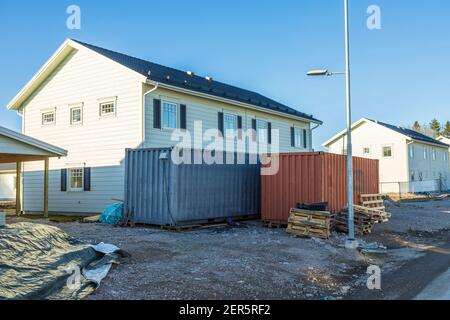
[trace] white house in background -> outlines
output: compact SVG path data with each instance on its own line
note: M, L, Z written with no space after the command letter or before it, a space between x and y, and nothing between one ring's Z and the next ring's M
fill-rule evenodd
M446 144L449 145L449 158L450 156L450 137L442 136L442 135L438 137L437 140ZM448 186L449 187L450 189L450 186ZM450 162L449 163L450 165Z
M0 164L0 201L10 201L15 199L16 195L16 164Z
M91 213L100 212L115 198L124 198L124 157L126 148L151 147L169 147L176 144L169 138L176 128L194 130L194 121L202 120L204 129L256 129L257 133L252 139L271 142L273 129L279 130L281 152L299 152L312 151L312 128L322 123L313 117L256 93L219 82L209 77L196 76L193 72L181 71L73 40L66 40L42 68L8 105L8 109L21 112L23 120L22 129L23 133L59 146L69 151L67 158L50 160L50 211L57 212ZM42 164L31 163L24 166L23 208L27 211L42 211Z
M450 178L448 146L447 144L412 130L369 119L363 118L352 125L352 143L354 156L375 159L379 159L381 192L415 192L434 191L447 186ZM344 130L322 144L332 153L346 154L346 130ZM440 179L442 184L438 184Z

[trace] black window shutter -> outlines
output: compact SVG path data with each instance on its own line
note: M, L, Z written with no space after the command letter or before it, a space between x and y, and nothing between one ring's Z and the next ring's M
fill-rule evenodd
M237 123L238 135L238 139L242 139L242 128L243 130L242 116L238 116L237 119Z
M218 115L218 129L222 136L224 135L224 116L223 112L219 112Z
M297 146L295 144L295 127L291 127L291 146L293 147Z
M66 192L67 190L67 169L61 169L61 192Z
M91 168L84 168L84 180L83 184L84 186L84 191L91 191Z
M153 120L155 129L161 129L161 100L157 99L154 99L153 106L153 115L154 119Z
M305 129L303 129L303 145L306 150L307 147L307 130Z
M187 116L186 112L187 110L186 105L182 104L180 106L180 129L187 129Z
M268 144L271 144L272 142L272 123L270 122L268 122Z
M253 134L252 132L253 141L256 141L256 136L257 132L256 134L257 128L257 121L256 119L252 119L252 124Z

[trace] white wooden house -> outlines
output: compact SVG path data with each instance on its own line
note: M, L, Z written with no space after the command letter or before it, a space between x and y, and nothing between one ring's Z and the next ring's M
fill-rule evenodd
M8 105L9 110L19 111L23 118L22 129L23 133L59 146L68 150L68 156L61 159L52 159L50 163L50 181L49 200L50 212L100 212L116 198L123 198L124 186L124 156L126 148L149 147L169 147L175 145L170 138L175 128L193 130L195 121L202 120L203 130L231 128L242 129L254 128L261 132L267 132L267 140L271 140L271 132L275 129L279 130L280 140L280 151L289 152L312 151L312 128L322 123L313 117L253 92L218 82L211 78L197 76L192 72L181 71L73 40L66 40L31 80ZM23 208L27 211L42 211L41 192L41 167L38 163L24 165Z
M382 193L397 192L419 192L436 191L447 186L450 178L449 165L448 145L442 142L412 130L369 119L364 118L352 124L352 135L353 155L366 158L376 159L380 160L380 188ZM346 154L347 150L346 129L331 138L323 144L331 153Z

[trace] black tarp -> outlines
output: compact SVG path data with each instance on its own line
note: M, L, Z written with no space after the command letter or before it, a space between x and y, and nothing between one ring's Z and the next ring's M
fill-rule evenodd
M108 272L111 264L124 262L128 256L125 252L118 250L107 253L96 251L95 247L75 239L56 227L31 223L16 223L0 228L0 299L18 299L33 300L56 299L82 299L94 291L99 283L87 275L92 274L96 275L103 272L103 277Z

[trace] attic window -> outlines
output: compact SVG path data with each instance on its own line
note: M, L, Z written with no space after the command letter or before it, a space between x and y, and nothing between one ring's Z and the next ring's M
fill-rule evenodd
M50 125L55 123L55 117L56 119L55 112L56 111L50 111L52 112L48 112L42 113L42 125Z
M115 112L116 106L115 101L112 101L108 102L100 103L100 116L109 116L114 115L116 111Z

